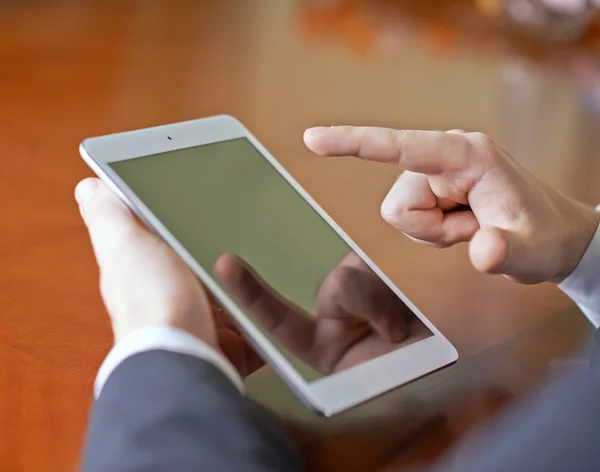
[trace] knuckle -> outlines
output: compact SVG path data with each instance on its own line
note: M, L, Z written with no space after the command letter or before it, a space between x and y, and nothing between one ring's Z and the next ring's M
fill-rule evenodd
M103 220L109 218L111 214L111 203L104 192L97 192L89 198L82 210L83 216L90 219L99 220Z
M382 217L386 222L395 226L401 225L404 218L408 210L406 204L400 200L395 198L386 198L382 203L380 209L380 213Z
M357 270L351 267L342 266L337 268L335 272L338 286L346 288L355 286L359 280L359 274Z
M466 135L470 142L480 150L488 152L494 151L496 145L493 139L484 133L478 132L473 132L471 133L467 133Z
M116 201L109 196L98 192L99 193L91 197L82 210L83 216L92 232L110 240L124 244L134 244L140 242L144 237L146 232L142 228L128 212L124 212L120 202Z
M395 160L399 163L402 159L402 150L406 142L418 137L418 133L416 130L406 129L390 129L390 143L392 148L397 150L396 153Z
M86 216L92 216L98 212L98 208L102 203L102 198L97 193L91 196L85 203L81 208L82 213Z
M417 130L409 129L396 129L394 130L393 130L396 137L401 139L404 138L408 138L413 137L418 135L418 131Z
M391 134L392 138L399 149L401 149L401 144L409 140L418 136L418 131L410 129L392 129Z
M352 279L354 275L352 270L350 268L343 266L338 266L335 270L331 272L327 278L323 281L323 287L329 295L335 295L340 293L347 288L349 283L352 283Z
M359 272L354 268L343 266L339 266L328 275L318 289L317 298L321 302L330 305L348 304L348 297L352 297L352 293L358 293L361 289L361 277Z

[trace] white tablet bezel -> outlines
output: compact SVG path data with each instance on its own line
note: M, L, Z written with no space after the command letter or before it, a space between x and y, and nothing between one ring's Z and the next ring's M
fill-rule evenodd
M227 114L201 119L86 139L80 144L80 152L83 158L96 174L120 196L144 222L176 251L214 295L233 316L269 363L308 406L328 417L455 362L459 354L451 344L327 214L245 127L236 119ZM200 266L186 250L108 165L114 162L244 137L248 139L278 171L322 217L406 304L431 331L433 335L425 339L356 366L308 383L291 365L260 330L256 328L243 312L213 279L210 273Z

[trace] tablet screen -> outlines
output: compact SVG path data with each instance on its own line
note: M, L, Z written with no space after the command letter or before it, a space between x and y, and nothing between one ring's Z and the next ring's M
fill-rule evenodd
M431 336L431 332L410 310L396 294L351 248L346 242L245 137L111 163L111 167L190 254L225 289L240 308L267 336L305 380L311 381L391 352Z

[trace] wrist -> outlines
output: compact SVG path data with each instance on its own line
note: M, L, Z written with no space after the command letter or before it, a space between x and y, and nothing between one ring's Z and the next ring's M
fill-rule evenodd
M562 262L560 270L550 281L560 284L574 271L586 252L592 240L600 222L600 215L593 207L571 200L572 206L570 213L570 218L566 221L564 226L565 234L562 246Z
M126 338L130 337L135 334L148 329L159 328L165 328L174 329L188 334L202 341L211 347L220 352L221 350L216 339L213 326L211 330L204 330L198 329L197 323L184 323L179 319L171 319L169 320L149 320L145 321L137 320L131 320L124 322L119 322L113 321L113 325L114 343L116 344ZM207 335L204 331L210 331L211 335Z
M116 338L116 342L103 363L96 378L95 385L95 395L97 399L103 387L110 375L125 359L144 352L158 350L182 354L199 358L209 362L223 372L243 394L244 389L242 380L234 368L226 358L222 352L187 331L165 324L158 324L154 325L146 324L142 326L139 325L122 338Z

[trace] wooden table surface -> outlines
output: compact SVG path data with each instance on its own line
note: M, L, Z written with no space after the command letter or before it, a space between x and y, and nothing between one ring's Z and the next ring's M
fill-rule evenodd
M586 61L557 68L505 47L482 49L476 39L461 38L444 24L413 23L398 3L385 3L386 11L348 1L332 11L314 9L319 2L282 0L146 1L79 1L0 2L0 471L70 471L77 465L95 373L113 341L99 295L96 265L72 195L76 181L91 174L78 156L78 143L85 137L230 112L243 121L457 347L461 357L457 364L330 420L313 417L267 368L247 381L252 395L286 421L301 447L309 470L369 471L433 460L484 419L533 389L548 373L549 362L589 348L592 331L583 317L553 285L519 286L499 277L479 275L470 267L464 245L443 251L417 246L387 226L378 215L379 204L400 170L391 167L348 160L329 160L313 156L303 147L302 134L307 126L333 124L376 124L401 128L465 129L486 131L509 147L527 164L564 191L592 204L600 200L600 110L595 77Z

